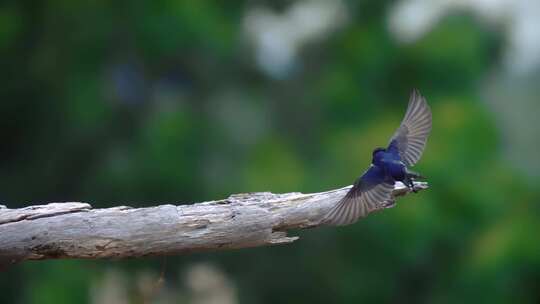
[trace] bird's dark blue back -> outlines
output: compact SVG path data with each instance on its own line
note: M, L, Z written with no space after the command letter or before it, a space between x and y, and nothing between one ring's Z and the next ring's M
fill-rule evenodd
M381 150L373 154L373 165L381 169L377 172L383 176L384 181L393 184L395 180L403 180L406 170L404 165L399 154L399 151L391 146L385 150Z

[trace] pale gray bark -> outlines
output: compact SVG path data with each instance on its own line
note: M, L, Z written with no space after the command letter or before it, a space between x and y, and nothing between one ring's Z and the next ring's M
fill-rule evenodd
M170 255L197 251L252 247L258 246L291 243L299 238L286 235L287 229L299 229L323 225L322 218L336 202L344 196L349 187L324 192L307 194L297 193L273 194L268 192L236 194L225 199L187 205L162 205L144 208L133 208L124 206L102 209L93 209L89 204L76 202L64 203L54 203L17 209L10 209L0 205L0 266L26 260L36 260L60 258L82 258L86 259L135 257L157 255ZM393 193L396 197L410 192L403 184L397 183ZM427 183L415 182L417 190L427 189ZM379 210L391 207L381 205Z

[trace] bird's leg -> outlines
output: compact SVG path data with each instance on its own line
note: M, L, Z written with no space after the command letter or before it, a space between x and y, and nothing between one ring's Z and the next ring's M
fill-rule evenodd
M407 175L404 182L405 182L406 186L410 189L409 190L415 193L419 192L415 189L413 181L413 178L410 178L412 177Z
M416 193L418 192L414 186L414 181L418 179L426 179L425 177L413 171L406 169L405 179L405 183L409 188L412 192Z
M413 175L406 173L404 177L403 182L409 189L409 190L415 193L419 192L415 189L414 184L414 175Z

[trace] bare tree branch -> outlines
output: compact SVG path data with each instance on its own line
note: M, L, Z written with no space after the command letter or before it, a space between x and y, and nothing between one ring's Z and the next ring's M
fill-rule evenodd
M225 199L187 205L163 205L145 208L117 207L102 209L93 209L89 204L76 202L64 203L54 203L17 209L10 209L0 205L0 266L27 260L38 260L64 258L80 258L85 259L134 257L177 254L197 251L252 247L267 245L291 243L299 238L287 236L286 231L290 229L298 229L321 226L324 216L335 203L344 196L349 187L318 193L304 194L298 193L273 194L268 192L236 194ZM407 194L409 190L401 183L396 183L393 195L398 196ZM415 187L419 190L426 189L428 183L416 182ZM391 207L381 205L380 209Z

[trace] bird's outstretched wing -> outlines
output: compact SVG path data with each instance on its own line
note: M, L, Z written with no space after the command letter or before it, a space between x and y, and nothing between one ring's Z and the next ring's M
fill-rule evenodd
M400 126L391 139L389 145L388 150L398 152L405 165L409 167L417 163L421 156L425 147L427 139L432 127L432 116L431 111L424 97L420 94L418 90L414 89L410 96L408 107Z
M375 209L379 209L386 203L390 202L393 199L391 194L394 187L393 181L385 180L385 175L383 170L378 167L372 165L355 183L346 195L329 212L325 217L324 222L329 225L339 226L351 224L355 222L360 218L365 216Z

